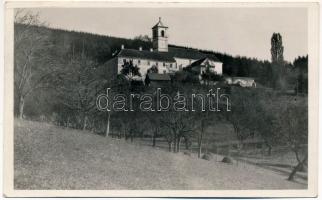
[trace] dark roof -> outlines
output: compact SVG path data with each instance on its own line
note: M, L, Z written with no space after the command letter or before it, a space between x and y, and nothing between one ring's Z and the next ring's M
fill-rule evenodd
M132 49L123 49L119 52L118 56L128 57L133 58L137 58L153 60L160 61L171 62L175 62L175 59L170 55L166 53L164 53L153 51L154 52L149 51L141 50L143 51Z
M213 54L209 54L203 53L196 49L186 48L179 47L175 47L169 46L168 49L168 54L169 54L174 57L199 60L200 59L207 57L213 59L211 60L216 61L220 62L220 60Z
M154 81L170 81L171 79L169 74L165 74L153 73L148 73L147 75L149 79L149 80Z
M157 24L152 27L152 28L159 27L168 28L168 27L164 25L161 21L161 19L159 16L159 20Z
M196 66L205 65L208 60L213 61L217 61L212 59L212 58L205 57L203 58L198 60L194 62L189 66L193 67Z
M175 62L175 61L174 57L188 59L199 60L204 58L208 58L214 61L220 62L220 60L213 54L209 54L203 53L195 49L184 48L178 47L173 47L169 46L168 48L168 52L164 52L152 51L154 52L144 50L140 51L141 50L131 49L122 49L118 54L118 56L128 57L133 58L137 58L153 60L160 61L171 62Z
M197 50L185 48L173 47L168 47L168 52L171 56L181 58L199 59L205 57L205 55Z

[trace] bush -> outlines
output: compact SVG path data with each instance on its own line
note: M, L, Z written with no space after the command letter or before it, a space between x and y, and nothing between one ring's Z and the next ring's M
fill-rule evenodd
M233 160L229 157L224 157L222 161L224 163L228 163L229 164L233 163Z
M202 158L202 159L206 160L210 161L208 160L212 160L213 156L209 153L207 153L203 155Z
M184 155L191 156L191 153L189 152L184 152Z

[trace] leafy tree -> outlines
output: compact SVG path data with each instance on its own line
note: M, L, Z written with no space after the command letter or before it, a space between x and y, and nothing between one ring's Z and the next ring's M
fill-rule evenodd
M294 67L297 72L296 85L296 91L299 93L308 93L308 56L304 56L306 57L299 57L295 59L293 63Z
M271 47L272 63L281 63L285 60L284 59L283 55L284 49L282 42L282 37L280 33L273 33L272 37L271 38Z
M147 73L158 73L158 67L155 65L153 65L149 70L148 68Z
M152 39L147 35L141 35L134 37L134 40L140 40L146 42L152 42Z
M218 81L222 81L223 80L222 76L216 74L212 71L211 70L210 68L212 67L208 65L205 67L205 71L203 71L201 75L201 79L207 84L205 85L209 85L210 82Z
M122 74L131 82L135 76L137 76L141 77L140 70L139 72L139 67L136 65L134 65L132 60L128 61L125 61L122 66L121 73Z

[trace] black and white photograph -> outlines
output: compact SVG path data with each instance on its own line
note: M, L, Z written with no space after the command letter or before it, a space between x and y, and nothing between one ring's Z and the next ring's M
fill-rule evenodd
M39 191L65 191L65 195L74 191L120 191L111 196L140 196L131 192L147 191L142 196L185 196L184 191L192 191L191 196L217 196L221 194L210 192L231 191L222 196L289 196L282 191L292 191L301 196L315 196L317 185L316 175L317 163L317 101L317 57L311 28L317 25L312 18L319 5L310 3L294 4L261 4L217 6L213 4L201 3L196 6L184 3L174 4L126 4L98 6L58 6L24 2L23 6L7 4L7 15L11 20L6 31L8 45L5 70L8 74L5 84L9 101L5 101L7 126L11 133L5 133L8 158L8 192L9 196L21 191L28 191L27 197ZM180 191L175 194L165 191ZM241 190L248 193L233 193ZM55 197L60 193L49 193Z

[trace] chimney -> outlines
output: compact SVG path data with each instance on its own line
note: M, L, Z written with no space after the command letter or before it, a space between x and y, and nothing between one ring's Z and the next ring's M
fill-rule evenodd
M139 50L140 51L142 51L142 47L140 45Z
M153 48L150 48L150 52L153 52Z
M121 47L121 49L124 49L124 44L122 44Z

